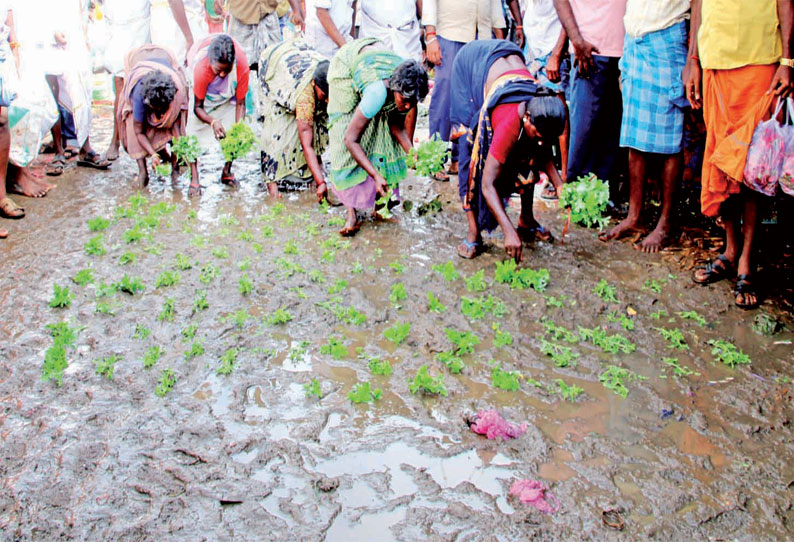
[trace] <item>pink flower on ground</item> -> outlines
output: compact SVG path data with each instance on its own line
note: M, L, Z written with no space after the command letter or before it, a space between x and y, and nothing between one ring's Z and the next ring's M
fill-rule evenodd
M495 439L498 437L505 439L517 438L526 432L527 428L527 424L523 423L519 426L510 423L504 420L497 410L478 411L470 426L472 431L478 434L484 435L489 439Z
M509 494L517 497L521 503L530 505L536 508L543 513L548 514L556 513L560 508L560 503L552 494L548 493L548 489L544 483L536 480L526 479L514 481L510 489Z

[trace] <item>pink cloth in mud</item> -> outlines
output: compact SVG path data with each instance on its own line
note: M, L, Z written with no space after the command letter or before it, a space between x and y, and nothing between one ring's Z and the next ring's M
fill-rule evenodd
M527 504L536 508L543 513L550 514L556 513L560 508L560 503L554 496L548 493L548 489L544 483L536 480L526 479L515 481L512 485L509 494L517 497L521 503Z
M498 437L505 439L517 438L526 432L527 428L527 424L523 422L520 426L512 424L504 420L497 410L488 410L486 411L479 411L470 427L474 432L485 436L489 439L495 439Z
M360 210L370 210L374 208L378 196L376 184L373 178L368 176L364 182L344 190L338 190L331 181L329 184L332 191L345 206ZM393 190L394 197L399 201L399 188L395 187Z

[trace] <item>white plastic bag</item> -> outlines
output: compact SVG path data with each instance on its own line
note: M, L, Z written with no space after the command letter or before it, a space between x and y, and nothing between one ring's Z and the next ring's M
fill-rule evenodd
M781 190L790 196L794 196L794 99L788 97L787 102L787 121L781 128L782 135L784 143L784 154L781 166L779 182Z
M759 192L769 196L775 195L779 181L784 152L783 128L777 119L781 112L785 101L779 100L773 116L769 120L760 122L755 129L748 152L743 181L745 185Z

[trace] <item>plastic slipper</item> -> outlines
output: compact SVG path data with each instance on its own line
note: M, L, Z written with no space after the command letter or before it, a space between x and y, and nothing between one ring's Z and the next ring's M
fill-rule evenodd
M735 302L737 307L744 310L751 310L757 308L759 304L758 295L755 288L752 283L751 274L742 274L737 276L737 282L734 289L734 295L736 299L740 295L743 295L745 299L749 296L755 297L756 301L753 303L740 303L737 299Z
M457 251L458 255L462 258L467 259L472 259L476 257L483 252L483 246L481 242L469 242L468 240L464 239L461 245L458 246Z
M701 285L706 285L718 282L726 278L733 273L733 265L729 259L724 254L720 254L716 260L709 262L703 267L699 268L692 277L694 282ZM697 271L705 271L705 278L701 279L697 279ZM721 265L720 265L716 262L721 262Z
M112 163L109 160L103 159L94 151L90 151L82 157L78 158L77 165L79 166L102 170L108 170Z
M0 199L0 216L9 219L20 219L25 216L25 212L23 208L18 205L9 197L4 198Z
M51 162L45 165L45 171L46 175L51 176L60 176L63 172L64 168L66 165L66 158L62 155L56 155Z

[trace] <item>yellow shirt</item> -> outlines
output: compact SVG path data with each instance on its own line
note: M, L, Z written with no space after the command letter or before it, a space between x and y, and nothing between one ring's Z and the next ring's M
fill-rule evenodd
M762 65L778 63L782 55L782 44L776 0L702 0L702 22L698 37L698 44L701 66L706 69L732 69L752 65Z
M438 35L448 40L465 43L478 39L490 39L493 28L506 28L501 0L423 0L422 24L435 26Z
M276 10L280 0L229 0L228 7L231 14L242 23L250 25L257 25L263 18Z
M691 6L691 0L628 0L624 22L626 32L630 37L637 38L653 32L666 29L689 18L689 14Z

